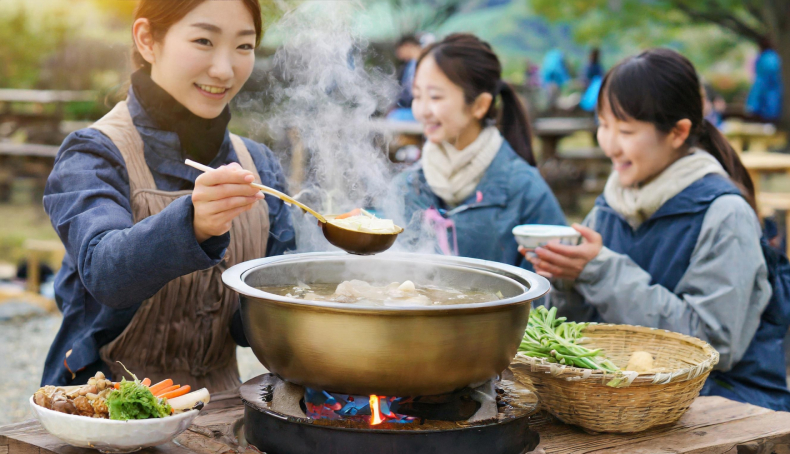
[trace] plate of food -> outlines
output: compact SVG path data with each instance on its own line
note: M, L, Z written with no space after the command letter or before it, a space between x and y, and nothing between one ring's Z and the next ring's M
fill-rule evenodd
M175 385L171 379L152 385L149 379L131 381L111 382L100 371L83 386L44 386L29 398L33 413L44 428L52 435L73 446L96 449L106 453L127 453L168 442L187 429L204 405L209 402L210 396L206 388L191 392L190 386Z

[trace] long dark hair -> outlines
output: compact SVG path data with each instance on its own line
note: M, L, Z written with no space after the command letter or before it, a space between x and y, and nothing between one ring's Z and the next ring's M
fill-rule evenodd
M461 87L467 104L472 104L480 94L489 93L495 98L483 120L492 120L497 121L501 133L513 148L515 152L534 167L536 163L532 150L530 129L526 110L511 85L501 79L502 68L499 60L489 44L470 34L451 34L441 41L432 44L424 49L417 63L417 67L425 57L431 56L444 74L455 84ZM501 109L497 107L496 98L501 95Z
M141 18L146 18L150 21L151 32L156 43L162 41L169 28L206 0L140 0L134 12L134 20ZM262 32L262 18L259 0L243 0L243 4L249 11L252 16L256 37L256 48L260 43ZM132 61L135 69L143 68L150 69L150 65L142 56L137 49L136 45L132 45Z
M753 208L756 206L754 186L749 174L732 147L714 125L703 117L702 91L697 73L692 63L682 55L670 49L653 49L625 59L612 68L605 76L598 97L598 110L603 106L603 100L607 102L614 116L621 120L633 119L653 124L657 130L665 134L670 132L681 119L688 119L692 122L691 131L685 145L689 147L700 147L716 158Z

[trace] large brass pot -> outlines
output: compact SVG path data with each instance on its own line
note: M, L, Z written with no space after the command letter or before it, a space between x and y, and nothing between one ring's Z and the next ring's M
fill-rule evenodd
M288 381L313 388L336 392L367 395L410 396L441 394L492 378L505 369L514 357L526 326L531 302L547 293L550 287L547 280L523 269L494 262L463 258L428 255L387 253L371 256L354 256L343 253L311 253L280 256L243 262L225 271L222 276L225 284L239 293L245 333L254 353L265 367ZM411 280L419 285L433 283L454 288L500 291L505 299L487 303L416 307L375 307L299 300L263 292L255 287L323 283L336 284L348 279L359 279L378 284Z

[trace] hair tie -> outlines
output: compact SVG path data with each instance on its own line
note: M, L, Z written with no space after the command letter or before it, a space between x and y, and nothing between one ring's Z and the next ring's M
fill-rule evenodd
M500 94L507 84L504 80L500 79L499 79L497 83L493 94L494 96L495 97Z

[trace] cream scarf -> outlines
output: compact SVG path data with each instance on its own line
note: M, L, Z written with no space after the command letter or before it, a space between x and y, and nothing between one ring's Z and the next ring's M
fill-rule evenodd
M502 145L504 139L497 128L492 125L482 130L478 137L469 145L462 150L458 150L446 141L439 144L427 141L423 148L422 161L422 166L426 180L434 193L451 206L455 206L461 203L474 191Z
M690 185L708 174L728 175L722 166L712 155L701 149L693 149L691 154L681 158L672 164L650 182L643 186L635 188L621 186L617 172L612 172L606 184L604 191L604 196L609 206L626 218L630 225L635 229L650 217L667 201L681 192Z

